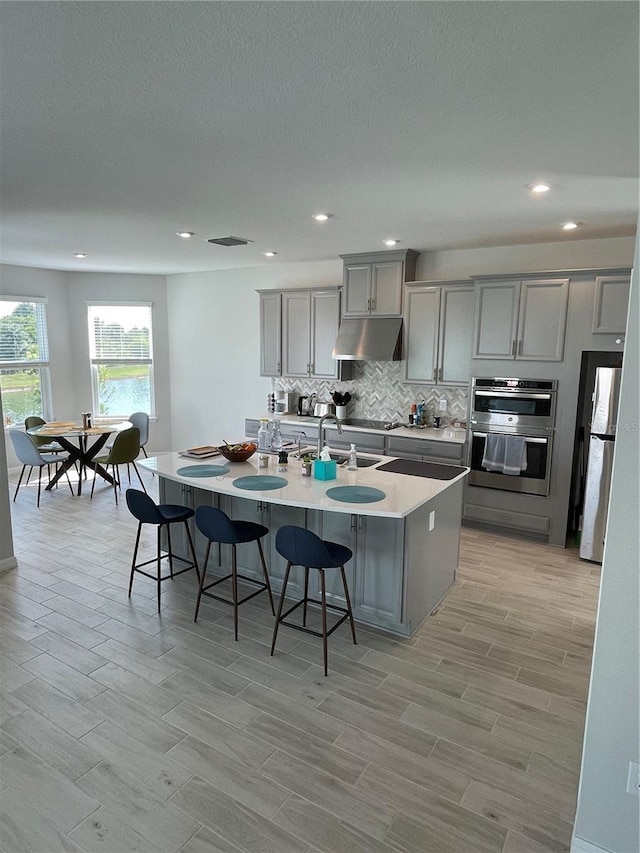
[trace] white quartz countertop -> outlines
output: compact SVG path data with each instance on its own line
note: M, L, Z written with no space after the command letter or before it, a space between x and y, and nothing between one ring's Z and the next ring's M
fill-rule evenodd
M437 429L430 427L420 428L404 426L391 430L368 429L364 427L343 424L342 428L346 432L378 434L391 437L398 437L460 444L464 444L467 439L467 432L465 428L444 427ZM283 424L297 426L303 429L305 425L310 426L318 425L320 418L287 414L272 414L260 416L272 421L277 419ZM333 421L325 421L324 427L328 432L337 431Z
M173 452L158 455L137 463L168 479L196 488L253 500L326 511L383 517L403 518L463 479L470 469L464 467L453 480L439 480L378 470L379 466L394 459L385 455L376 466L349 471L344 466L337 466L337 478L328 481L302 476L300 460L290 457L287 474L278 471L273 457L268 469L258 469L257 453L244 463L231 463L219 456L200 461L183 457ZM342 485L368 486L382 490L386 494L384 499L374 503L347 503L334 500L327 496L327 490ZM287 485L275 490L245 490L232 485L237 478L256 475L280 476L287 480ZM228 474L212 477L196 477L177 474L178 469L205 464L229 466Z

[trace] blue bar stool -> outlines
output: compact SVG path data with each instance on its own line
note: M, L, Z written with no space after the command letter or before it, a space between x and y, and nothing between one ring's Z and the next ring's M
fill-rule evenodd
M253 522L230 519L223 511L215 507L202 505L196 508L195 517L197 527L208 540L199 587L194 622L197 621L201 599L203 595L233 606L235 640L238 641L238 606L266 590L269 597L272 612L275 616L274 603L261 540L269 531L266 526ZM205 576L212 542L232 545L232 557L231 572L223 577L219 578L205 586ZM253 542L254 540L257 544L265 582L237 573L237 544ZM208 591L208 590L231 578L231 600ZM256 585L257 589L241 599L238 599L238 579Z
M158 613L160 613L161 591L161 582L195 568L199 582L200 577L194 545L187 521L195 514L192 509L183 505L165 504L157 504L144 492L131 488L126 491L126 501L130 512L138 521L138 527L132 562L128 595L131 596L134 574L137 572L157 582L157 595ZM157 525L157 553L155 558L136 564L140 537L143 524ZM192 560L188 560L172 553L170 528L173 523L184 523L186 529ZM161 535L163 527L166 527L168 552L162 556L161 549ZM161 562L164 558L169 560L170 574L163 577L161 573ZM156 562L157 570L155 575L142 570L143 567ZM174 572L174 559L186 564L184 568Z
M328 676L328 647L327 638L348 618L350 622L353 642L357 644L351 604L347 584L344 566L353 556L353 552L346 546L321 539L314 533L304 528L296 526L283 526L277 531L275 544L277 552L286 559L287 563L281 597L272 640L271 655L274 654L278 629L281 623L296 629L323 638L324 675ZM304 597L282 614L290 571L294 564L305 568ZM340 568L347 609L326 602L326 592L325 575L326 570ZM322 624L321 632L306 627L307 611L308 602L321 606ZM308 597L309 568L317 569L320 575L321 593L320 601ZM302 626L286 621L286 617L302 605L303 609ZM327 609L343 614L330 630L327 630Z

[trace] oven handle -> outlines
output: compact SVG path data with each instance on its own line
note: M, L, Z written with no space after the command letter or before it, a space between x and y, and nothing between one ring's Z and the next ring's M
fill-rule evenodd
M548 443L549 438L543 437L536 437L522 436L525 440L525 442L536 443L542 443L540 444ZM482 437L487 438L488 433L472 430L472 436ZM513 433L492 433L495 434L518 435Z
M531 399L542 400L548 400L552 398L552 393L536 393L508 391L491 391L475 390L474 393L477 396L492 397L499 397L516 398L525 396Z

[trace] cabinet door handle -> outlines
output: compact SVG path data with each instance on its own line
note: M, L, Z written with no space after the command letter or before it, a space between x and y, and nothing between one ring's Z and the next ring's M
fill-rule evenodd
M375 310L376 305L376 301L377 300L374 299L370 300L370 304L371 310Z
M279 374L281 371L281 364L279 361L276 366L276 372Z
M433 370L433 377L434 381L437 381L438 375L438 370L439 369L435 368Z
M514 339L512 343L511 353L515 358L516 352L516 347L517 343L515 339Z
M314 363L311 363L310 368L310 375L313 375L315 372L315 367Z
M517 354L520 356L522 355L523 347L523 343L522 339L521 339L518 344L518 350Z
M441 383L443 380L443 367L439 368L439 379Z
M357 528L357 516L352 514L351 517L350 529L352 530L356 530Z

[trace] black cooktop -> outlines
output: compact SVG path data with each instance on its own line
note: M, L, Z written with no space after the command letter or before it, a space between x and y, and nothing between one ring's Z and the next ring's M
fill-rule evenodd
M466 469L460 466L453 466L440 463L432 463L421 461L397 458L379 466L376 470L402 474L440 480L452 480Z

